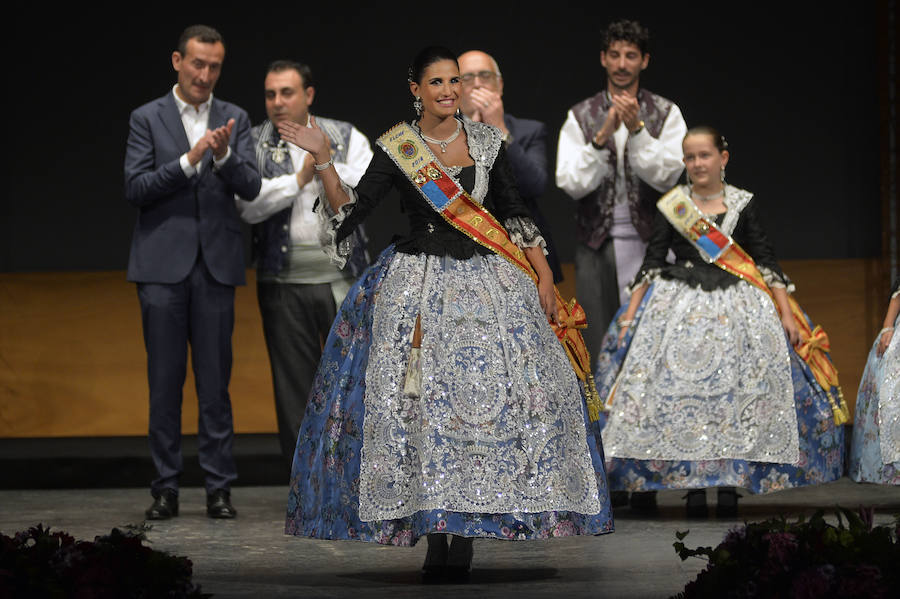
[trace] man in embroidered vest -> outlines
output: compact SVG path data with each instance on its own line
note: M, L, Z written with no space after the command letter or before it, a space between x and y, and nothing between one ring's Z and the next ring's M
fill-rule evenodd
M544 123L534 120L515 117L505 111L503 99L503 78L496 60L484 52L473 50L461 54L458 58L462 84L461 108L464 114L475 121L489 124L498 128L503 135L504 146L521 196L531 211L534 221L547 244L547 260L553 273L555 283L562 281L562 272L559 260L549 232L549 226L538 207L537 200L546 190L549 174L546 152L546 127Z
M252 243L254 260L257 266L257 292L271 368L281 449L289 472L300 426L324 341L336 315L336 310L355 278L369 265L364 234L360 228L356 232L358 249L343 270L336 268L322 249L317 236L318 221L312 209L321 189L314 180L314 160L312 155L280 138L276 125L285 119L308 126L310 119L309 109L315 95L311 70L306 64L280 59L269 66L264 85L267 120L251 130L258 167L263 178L259 195L251 203L237 197L236 202L241 217L253 226ZM314 116L316 122L329 138L334 165L344 183L355 186L367 167L373 154L367 138L350 123Z
M231 373L235 286L246 283L241 222L232 200L237 195L250 200L260 191L260 177L254 162L247 112L212 95L226 53L221 34L208 26L196 25L185 29L171 58L178 81L169 93L132 111L125 157L125 198L138 209L128 265L128 280L137 283L147 356L150 408L148 435L151 455L158 474L150 487L155 501L146 512L147 519L165 519L178 515L179 478L183 470L181 443L182 390L186 375L187 349L190 345L199 408L198 457L205 474L208 516L216 518L232 518L237 514L230 502L230 488L237 475L232 453L233 437L232 411L228 389Z
M671 101L640 87L640 76L649 63L648 30L635 21L621 20L609 24L602 37L601 63L607 72L607 89L573 106L559 135L555 183L577 201L576 294L586 313L589 327L583 332L594 367L602 338L617 309L627 298L626 287L636 273L642 261L659 197L677 183L683 169L681 144L687 128L679 108Z

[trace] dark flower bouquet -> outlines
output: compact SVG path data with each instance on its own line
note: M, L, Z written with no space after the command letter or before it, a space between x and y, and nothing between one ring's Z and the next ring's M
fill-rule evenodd
M175 556L149 548L144 543L149 526L128 526L125 531L113 529L110 534L96 537L93 542L78 541L64 532L52 532L39 524L11 537L0 533L0 599L19 597L39 598L118 599L122 598L147 599L159 597L172 598L202 598L212 596L200 593L200 587L191 583L192 563L188 558Z
M873 509L861 508L856 512L838 507L836 513L838 526L827 523L821 509L807 520L802 516L795 522L789 522L783 517L748 524L729 532L717 547L687 548L683 542L689 531L676 533L675 549L682 560L692 557L706 558L710 564L675 597L687 599L700 597L798 599L860 598L875 599L893 597L900 586L900 516L896 517L893 526L873 527Z

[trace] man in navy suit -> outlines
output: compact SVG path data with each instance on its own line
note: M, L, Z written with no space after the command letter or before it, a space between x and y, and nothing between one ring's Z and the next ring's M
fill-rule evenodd
M237 476L232 451L233 435L232 412L228 390L232 361L231 342L234 320L234 287L245 283L242 226L234 204L235 194L250 201L257 196L262 182L255 166L248 115L241 108L211 96L220 75L226 49L221 34L209 27L195 24L183 32L171 60L178 80L171 92L132 111L125 160L125 196L138 210L129 259L128 280L137 283L147 357L150 398L149 440L151 453L158 475L150 487L155 501L146 512L147 519L164 519L178 515L179 478L183 468L181 446L181 408L188 349L190 345L199 406L198 452L207 494L207 515L216 518L232 518L237 514L230 500L230 486Z
M537 200L545 191L549 178L546 150L546 126L540 121L515 117L504 111L503 94L503 78L495 59L484 52L473 50L464 53L458 57L462 86L461 109L469 118L495 126L501 130L508 159L512 168L520 194L528 206L546 244L547 259L553 273L555 284L562 280L561 266L550 233L549 226L538 207Z

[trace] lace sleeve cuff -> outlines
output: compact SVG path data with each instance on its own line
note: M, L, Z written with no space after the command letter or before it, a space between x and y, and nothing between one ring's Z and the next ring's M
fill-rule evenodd
M626 286L625 291L629 296L637 289L646 283L648 284L652 283L655 278L659 276L662 270L660 267L640 270L630 284Z
M546 247L547 245L545 240L542 236L540 231L532 219L528 217L517 216L506 219L503 224L509 234L511 241L521 248L541 247L545 256L548 254Z
M355 236L350 234L338 242L337 237L339 229L345 220L353 210L358 200L354 189L344 184L344 191L348 194L350 201L340 207L337 214L333 212L329 203L325 197L324 189L320 181L319 186L319 199L316 203L314 211L318 217L318 237L320 245L333 264L339 268L343 268L353 252Z
M766 285L772 288L781 288L785 289L787 293L793 294L795 292L796 288L794 284L786 274L780 273L774 270L764 266L758 265L758 268Z

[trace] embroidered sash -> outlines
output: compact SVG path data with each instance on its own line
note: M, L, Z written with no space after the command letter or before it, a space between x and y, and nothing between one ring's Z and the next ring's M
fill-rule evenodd
M766 283L751 257L726 233L720 230L715 223L704 217L692 200L685 195L678 186L663 195L656 206L677 231L694 246L705 260L764 291L771 298L780 314L780 309L771 290ZM797 301L789 294L788 301L800 334L800 342L794 349L807 364L829 399L836 425L840 425L849 421L849 412L839 383L837 371L827 354L830 350L830 343L824 330L818 325L811 329L805 316ZM837 401L831 391L832 387L837 389Z
M504 227L480 203L475 200L445 171L417 132L407 123L401 122L379 137L378 142L433 209L441 215L445 221L474 241L501 256L523 271L537 284L538 277L522 250L510 238ZM551 325L579 379L586 384L588 413L591 421L598 420L601 406L590 369L590 357L579 330L587 326L585 313L574 298L568 303L564 301L554 285L557 319Z

